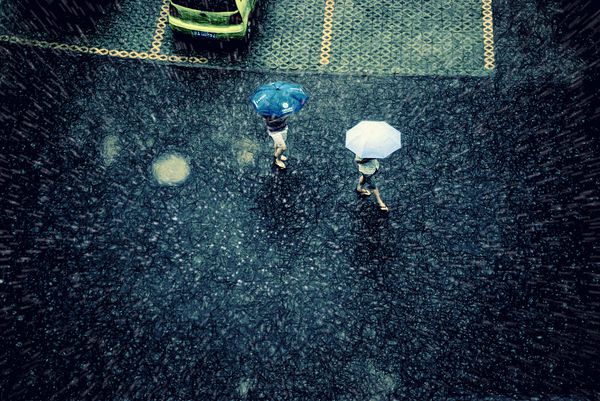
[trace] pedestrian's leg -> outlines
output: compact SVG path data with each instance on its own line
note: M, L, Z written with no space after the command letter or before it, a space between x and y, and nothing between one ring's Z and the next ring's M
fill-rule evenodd
M283 142L282 140L283 149L279 158L280 160L285 161L289 158L283 153L287 150L287 132L288 134L287 127L282 134Z
M275 149L275 155L274 153L275 158L280 159L282 154L286 149L286 147L284 146L277 146L276 144Z
M274 157L275 161L273 162L280 168L285 170L286 166L283 162L281 158L282 153L286 150L285 142L281 133L271 135L274 141Z
M368 196L371 194L370 191L362 187L365 182L365 178L363 174L361 172L356 190L359 194L363 195Z
M278 146L276 144L274 158L275 156L275 163L279 168L283 169L287 168L284 162L282 161L281 156L283 152L286 148L284 144L284 147Z
M375 196L377 200L380 210L384 211L388 211L389 210L388 208L381 198L380 193L378 188L374 188L376 189L373 189L373 193Z

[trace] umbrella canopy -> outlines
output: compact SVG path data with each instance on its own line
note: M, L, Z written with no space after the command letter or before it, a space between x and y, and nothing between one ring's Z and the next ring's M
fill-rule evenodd
M395 151L401 148L401 133L386 122L380 121L362 121L346 132L346 139L345 146L361 158L386 158Z
M250 100L258 114L264 117L280 117L298 112L308 100L309 96L302 86L297 84L286 82L275 82L260 86L250 98Z

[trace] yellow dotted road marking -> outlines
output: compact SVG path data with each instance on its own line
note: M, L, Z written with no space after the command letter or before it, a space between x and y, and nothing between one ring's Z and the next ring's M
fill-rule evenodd
M325 10L323 24L323 30L321 46L320 61L320 65L326 65L330 63L331 53L332 28L333 24L334 0L325 0Z
M208 58L198 57L192 57L172 55L172 56L161 54L113 49L68 44L42 41L40 40L31 40L19 37L6 35L0 35L0 42L24 45L37 48L68 52L89 54L119 58L130 59L139 59L143 60L148 59L164 62L171 62L187 64L204 64L208 62Z
M492 0L482 0L483 24L484 50L484 66L486 70L493 70L495 67L494 34L493 29L492 2Z
M163 0L159 16L157 20L156 27L151 46L149 53L154 54L159 54L164 37L165 31L168 21L168 16L170 0Z

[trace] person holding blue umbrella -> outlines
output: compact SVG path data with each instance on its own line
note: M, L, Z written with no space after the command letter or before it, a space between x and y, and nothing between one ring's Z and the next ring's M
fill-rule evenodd
M288 131L287 121L290 115L279 117L264 117L268 135L272 138L274 145L274 164L281 169L287 168L284 162L288 159L284 154L287 149L286 143Z
M380 167L379 158L386 158L395 151L401 148L401 133L387 123L382 121L362 121L346 132L346 147L355 153L355 161L360 175L356 191L361 195L366 196L370 196L372 191L376 198L380 210L388 213L389 209L382 199L375 179Z
M253 105L257 113L264 118L268 134L272 138L274 145L274 162L277 167L284 170L286 166L284 162L288 158L282 153L288 149L286 143L288 130L287 121L290 116L301 110L310 97L301 85L280 81L267 84L258 88L250 98L250 101Z

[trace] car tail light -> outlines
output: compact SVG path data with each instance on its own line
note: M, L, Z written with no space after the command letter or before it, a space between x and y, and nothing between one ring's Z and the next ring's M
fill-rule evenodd
M171 4L170 4L169 8L169 12L170 16L177 18L181 17L180 16L178 11L176 7Z
M229 23L235 25L241 24L243 21L241 14L238 12L236 12L229 17Z

